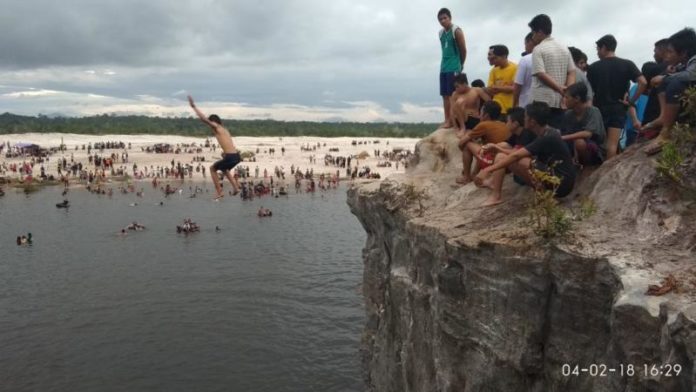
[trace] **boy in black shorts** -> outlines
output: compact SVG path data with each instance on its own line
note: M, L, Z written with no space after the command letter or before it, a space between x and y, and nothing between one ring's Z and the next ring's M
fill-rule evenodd
M216 196L214 200L218 200L224 196L217 171L222 171L231 183L234 189L233 195L239 194L240 186L237 180L231 172L236 165L241 162L241 157L233 142L229 132L226 128L222 126L220 117L214 114L207 118L195 105L192 97L188 95L189 104L201 120L206 124L211 127L215 136L223 151L222 155L222 159L214 163L210 168L210 172L216 191Z

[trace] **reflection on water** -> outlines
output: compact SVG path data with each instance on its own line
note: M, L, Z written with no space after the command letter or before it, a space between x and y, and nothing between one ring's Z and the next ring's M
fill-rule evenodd
M146 187L144 199L130 195L96 196L79 189L69 192L70 209L56 209L62 188L49 189L27 196L7 189L0 201L0 382L6 391L362 391L357 348L364 318L358 287L362 272L361 251L366 236L345 204L345 188L318 195L292 195L288 198L262 198L247 203L233 197L216 204L205 194L191 200L186 193L163 199L160 193ZM188 217L202 226L201 232L186 236L176 233L176 226ZM134 220L148 228L122 237L117 233ZM16 246L16 236L32 232L32 247ZM274 217L260 219L255 214L260 205L271 209Z

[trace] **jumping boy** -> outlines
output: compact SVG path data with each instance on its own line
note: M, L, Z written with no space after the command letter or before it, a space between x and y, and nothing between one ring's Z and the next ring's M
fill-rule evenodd
M238 181L230 171L241 161L241 157L234 144L228 130L222 126L220 117L214 114L207 117L196 107L192 97L188 95L188 100L190 105L202 122L211 127L215 136L223 151L222 158L210 166L210 172L216 191L216 196L214 200L218 200L224 196L218 175L218 171L222 171L231 183L234 189L233 195L239 194L240 186Z

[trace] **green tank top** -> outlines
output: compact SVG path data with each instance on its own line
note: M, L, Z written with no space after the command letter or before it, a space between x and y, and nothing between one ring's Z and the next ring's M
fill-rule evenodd
M440 39L442 51L441 68L440 72L461 72L462 70L461 60L458 47L456 43L454 34L459 27L453 24L448 31L442 30L440 32Z

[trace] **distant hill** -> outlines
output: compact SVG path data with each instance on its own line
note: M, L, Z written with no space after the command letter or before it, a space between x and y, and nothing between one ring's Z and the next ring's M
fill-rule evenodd
M68 117L39 115L39 116L22 116L9 113L0 114L0 134L33 132L38 133L70 133L98 135L103 134L145 134L166 135L209 136L211 131L197 119L191 118L168 118L141 116L115 116L107 114L87 117ZM270 120L223 120L224 125L232 132L233 136L271 136L368 137L424 137L437 128L437 124L431 123L367 123L345 122L289 122Z

